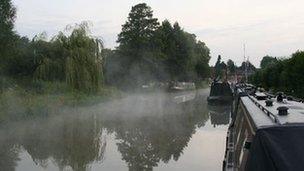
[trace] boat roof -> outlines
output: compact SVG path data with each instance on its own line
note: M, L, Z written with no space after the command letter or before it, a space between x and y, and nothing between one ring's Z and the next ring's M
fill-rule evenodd
M257 129L267 127L275 126L294 125L299 125L303 124L304 127L304 103L291 100L284 99L282 100L284 101L280 102L275 98L259 99L254 95L248 95L246 96L240 97L242 102L246 108L246 109ZM288 109L288 114L286 115L279 115L278 107L287 107ZM273 104L272 106L266 106L266 100L270 100L274 103ZM262 96L264 94L260 92L255 94Z
M302 136L304 132L304 104L295 100L289 100L293 98L284 98L285 96L281 93L277 95L277 98L273 95L261 92L257 92L255 87L251 89L245 86L244 88L239 88L237 92L240 99L241 106L245 108L245 115L249 120L255 130L255 134L250 146L250 151L244 171L245 170L303 170L304 164L304 159L303 157L304 149L302 145L304 141L304 136ZM284 111L279 113L278 108L282 108ZM288 108L287 116L284 110L284 108ZM266 104L267 101L268 107Z

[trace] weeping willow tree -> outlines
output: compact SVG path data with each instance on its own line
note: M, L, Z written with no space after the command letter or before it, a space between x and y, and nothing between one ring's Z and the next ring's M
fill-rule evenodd
M87 22L82 23L67 27L67 31L71 34L67 35L61 32L51 40L52 47L51 53L44 53L47 57L42 58L39 65L36 70L35 74L37 79L47 80L51 80L63 78L70 87L76 90L87 92L96 92L100 87L103 81L102 64L102 55L101 51L103 48L103 44L101 40L90 36L89 31L89 26Z
M65 66L66 76L66 81L68 85L77 90L89 92L96 92L100 86L101 82L102 74L102 63L101 50L103 47L102 41L98 39L90 37L88 33L88 23L83 23L78 25L73 26L73 29L70 36L66 37L62 34L57 38L61 39L62 44L67 54Z
M61 42L57 38L57 36L54 38L49 42L47 41L47 37L45 32L34 37L31 43L31 47L33 50L34 61L34 66L36 66L34 74L34 79L36 80L53 81L64 81L65 79L65 60L64 49Z

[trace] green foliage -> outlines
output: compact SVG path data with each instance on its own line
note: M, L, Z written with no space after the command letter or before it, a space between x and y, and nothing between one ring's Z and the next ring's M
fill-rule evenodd
M113 72L117 72L114 77L120 77L120 82L125 85L133 87L137 85L141 85L149 80L155 79L153 74L149 71L156 71L158 64L156 59L157 53L156 47L154 47L155 43L154 34L159 25L156 18L153 17L152 9L144 3L133 6L126 22L122 27L122 31L118 36L117 42L119 43L117 54L114 54L114 60L118 62L120 66L123 66L122 71L118 70L114 70ZM113 64L113 62L108 62Z
M13 30L15 17L16 17L16 10L14 6L12 4L11 0L1 0L0 3L0 61L1 59L0 66L0 77L4 75L6 65L6 61L9 57L14 51L14 44L15 40L17 37L14 32Z
M266 88L275 90L276 91L285 91L286 93L294 95L301 98L304 98L304 76L303 78L304 72L304 52L302 51L297 51L296 53L292 54L291 58L278 60L276 62L261 69L257 72L251 77L251 82L255 83L254 84L262 86Z
M19 78L24 77L32 78L33 81L64 81L72 88L79 91L83 91L88 93L97 91L100 87L102 83L102 56L101 52L103 45L101 40L91 37L88 33L88 24L85 22L74 26L70 26L68 31L72 32L68 36L61 32L50 41L47 41L46 34L43 33L34 37L32 41L30 41L26 38L19 38L15 43L16 49L11 53L10 57L3 61L6 63L4 68L7 75Z
M0 53L1 56L2 58L5 53L3 52L7 52L12 44L13 43L11 39L14 37L13 26L14 28L14 22L16 15L16 10L14 6L12 4L11 0L1 0L0 3Z
M29 49L30 49L30 44L28 39L23 37L16 40L15 39L15 43L14 48L10 49L10 53L3 60L3 73L10 76L14 76L27 75L32 72L33 61L32 60L32 55Z
M246 62L242 62L241 66L239 68L240 70L245 71L246 66L247 64L247 71L250 72L255 72L256 70L256 68L251 62L247 61Z
M98 91L105 80L107 84L131 88L152 82L185 81L199 81L209 76L209 69L210 51L204 42L198 41L195 35L187 32L182 29L177 22L172 25L167 19L160 25L157 18L154 18L152 9L144 3L133 6L126 22L122 27L122 31L118 36L118 41L119 45L116 50L104 49L102 41L93 37L89 34L88 23L86 22L67 27L66 32L59 32L56 36L49 40L46 33L39 34L31 40L25 37L21 37L15 34L12 30L15 17L15 9L12 5L10 0L5 0L0 2L1 14L1 27L8 29L1 29L0 55L1 59L0 70L0 74L17 79L27 78L33 85L39 85L40 81L57 82L65 82L71 89L88 93L93 93ZM0 80L0 87L2 92L2 84L3 80Z
M30 50L32 51L33 73L30 73L32 77L36 80L53 81L63 81L65 78L65 59L66 57L64 53L64 49L60 41L55 40L55 37L52 41L47 41L46 35L47 34L43 33L42 34L35 36L31 42L31 46ZM58 34L61 35L61 33Z
M101 80L102 70L102 63L101 48L103 48L102 40L91 38L93 37L88 36L87 31L88 33L88 27L86 23L81 24L76 26L76 27L68 38L62 35L58 37L59 40L62 44L67 55L65 63L66 81L68 85L77 90L89 92L96 92L100 86Z
M209 54L210 52L207 46L202 42L197 40L195 35L186 32L181 28L177 22L172 26L166 19L162 24L158 31L161 34L160 39L162 43L162 47L161 51L163 54L166 67L167 71L169 74L169 79L172 80L186 81L193 80L199 78L208 77L209 66L208 65L210 58Z
M260 64L260 67L263 69L271 65L275 64L278 60L274 57L269 56L265 56L265 58L264 56Z
M163 21L161 26L153 16L151 8L144 3L133 6L126 22L123 26L121 32L118 36L118 41L119 45L117 49L111 52L107 51L107 55L105 59L105 72L106 82L113 85L134 87L135 86L140 86L143 84L147 84L152 81L168 81L172 80L177 81L188 81L205 78L209 75L209 68L210 52L207 46L202 42L197 40L195 35L185 32L176 22L173 26L168 20Z
M37 81L31 85L30 89L25 88L11 82L10 83L15 85L14 88L10 87L9 89L4 90L0 96L0 124L3 122L20 120L46 116L58 114L57 110L65 107L78 106L84 106L95 105L105 101L121 98L123 95L120 91L114 88L104 86L97 92L93 94L89 94L84 92L74 91L68 86L63 82L55 82Z
M1 30L5 30L11 32L14 26L14 22L16 15L16 10L14 6L12 4L11 0L2 0L0 3L0 22Z
M155 31L158 27L159 23L158 23L156 18L153 18L153 12L151 8L144 3L140 3L132 7L131 11L129 14L128 19L124 25L122 26L122 30L120 34L119 33L117 42L121 44L120 45L119 48L125 50L125 52L129 52L133 55L135 55L134 58L139 57L137 56L142 51L140 50L145 50L151 48L151 40ZM136 53L131 53L134 52Z
M227 61L227 66L230 73L230 74L234 74L236 70L236 67L234 62L230 59Z

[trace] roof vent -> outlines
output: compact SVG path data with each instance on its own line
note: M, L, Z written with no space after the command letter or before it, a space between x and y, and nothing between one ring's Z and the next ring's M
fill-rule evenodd
M288 115L288 107L284 106L281 106L277 108L278 112L278 115L283 116Z
M280 92L278 93L277 94L277 101L279 102L283 102L283 94L284 93Z
M257 100L266 100L267 99L267 95L263 93L259 92L255 93L255 98L256 96Z
M269 99L265 101L267 107L273 106L273 101Z
M287 100L292 101L293 101L293 97L291 96L287 96Z

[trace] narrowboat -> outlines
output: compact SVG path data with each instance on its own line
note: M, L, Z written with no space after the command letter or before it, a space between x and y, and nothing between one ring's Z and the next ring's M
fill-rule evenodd
M210 94L207 99L209 105L230 104L228 103L231 103L233 99L232 93L232 90L229 83L227 82L213 81L215 82L212 82L210 90Z
M191 82L170 82L169 85L169 91L173 91L173 92L177 91L181 91L194 90L196 89L195 83Z
M263 92L259 92L253 87L245 85L239 85L236 89L231 122L227 133L225 157L223 163L223 170L228 171L297 171L304 170L304 103L288 98L280 93L275 96Z

